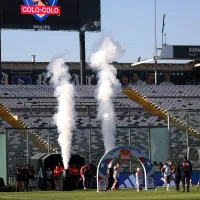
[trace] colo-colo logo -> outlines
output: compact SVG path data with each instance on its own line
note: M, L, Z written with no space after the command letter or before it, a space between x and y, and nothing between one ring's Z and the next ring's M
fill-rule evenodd
M58 0L23 0L24 4L25 5L21 5L21 14L33 15L36 19L40 21L44 21L49 15L60 15L60 6L57 6L58 2Z

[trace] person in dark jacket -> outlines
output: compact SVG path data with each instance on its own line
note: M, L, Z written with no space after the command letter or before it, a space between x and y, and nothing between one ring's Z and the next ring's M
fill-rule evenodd
M185 180L187 184L187 192L189 192L190 183L190 179L192 175L192 166L190 162L187 158L187 155L186 157L185 155L184 160L182 163L182 167L181 165L182 171L181 169L182 173L182 180L183 188L183 192L185 192Z
M16 169L15 173L16 183L16 191L19 192L21 191L22 187L22 171L20 166L17 166Z
M27 192L29 189L29 167L28 166L24 166L24 188Z
M173 173L175 178L174 178L176 186L176 190L174 190L178 192L179 191L179 187L181 179L181 166L178 162L177 160L174 164L172 169L172 173Z

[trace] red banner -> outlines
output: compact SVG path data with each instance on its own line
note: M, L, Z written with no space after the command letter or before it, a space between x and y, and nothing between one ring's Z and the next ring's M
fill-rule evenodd
M31 14L44 15L48 14L46 15L60 15L61 11L60 10L60 6L29 6L21 5L21 14Z
M125 162L130 161L131 157L131 151L128 149L124 149L126 150L120 150L120 162Z

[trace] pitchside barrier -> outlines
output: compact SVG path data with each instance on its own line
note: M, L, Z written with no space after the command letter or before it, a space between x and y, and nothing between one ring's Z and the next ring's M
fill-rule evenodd
M121 173L119 180L119 188L123 189L128 188L136 188L136 182L135 173ZM166 186L166 185L161 179L162 177L161 172L157 171L153 174L155 187L160 186ZM193 185L197 185L198 181L200 177L200 170L194 170L192 176L192 183ZM172 177L172 180L170 184L170 186L175 186L174 180ZM145 187L144 182L144 176L143 179L143 187ZM182 185L182 183L179 184Z

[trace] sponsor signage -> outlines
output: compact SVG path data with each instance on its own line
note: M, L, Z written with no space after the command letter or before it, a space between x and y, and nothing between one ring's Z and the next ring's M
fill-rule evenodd
M182 60L200 60L200 46L184 45L164 45L162 48L162 54L161 58L163 59L167 59Z
M200 59L200 46L173 46L173 54L174 59Z
M60 6L27 6L21 5L21 14L26 14L37 15L40 21L43 18L39 16L52 15L60 15Z
M131 160L131 151L128 149L123 149L125 150L120 150L120 162L126 162Z
M108 179L107 178L107 167L111 168L114 166L112 166L114 158L120 156L120 161L124 162L125 161L129 161L131 158L131 156L135 157L141 164L144 170L144 185L145 189L151 188L152 190L154 187L154 178L153 173L154 175L154 169L152 164L147 155L141 150L135 146L130 146L124 145L126 146L121 145L123 146L118 146L111 149L107 152L104 155L101 159L98 165L97 170L97 190L98 192L107 190ZM124 180L125 184L132 185L131 182L133 183L135 178L132 174L128 179Z
M99 179L98 182L99 190L102 191L106 191L107 189L107 184L105 180L103 179Z
M83 29L86 31L100 31L101 22L100 17L100 0L53 0L1 0L1 9L2 17L1 28L10 29L31 29L36 30L40 29L45 30L77 30Z

